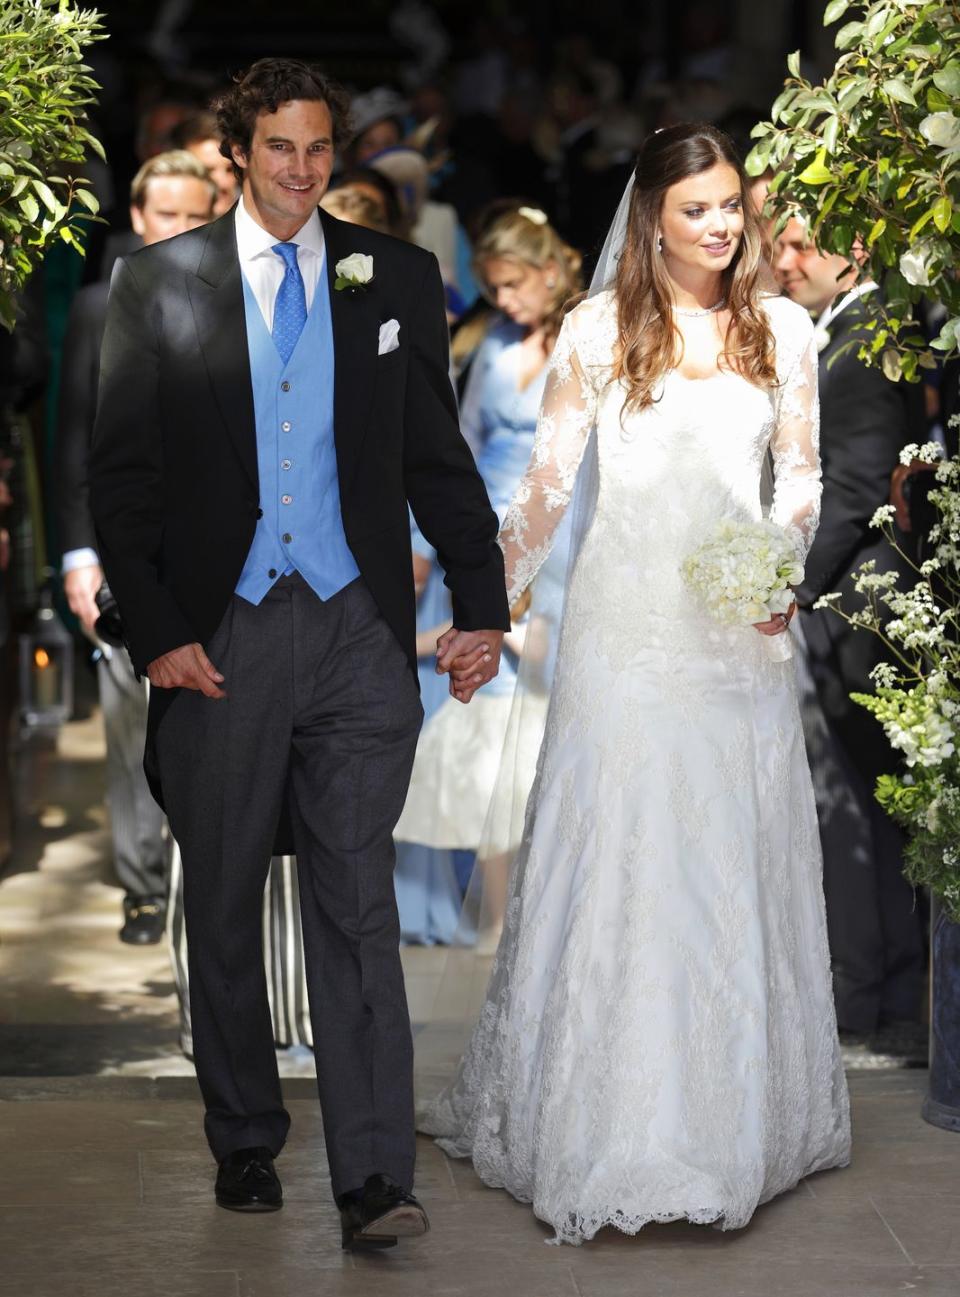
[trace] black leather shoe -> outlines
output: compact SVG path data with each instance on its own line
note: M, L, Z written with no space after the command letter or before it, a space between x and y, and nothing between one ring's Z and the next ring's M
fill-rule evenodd
M274 1168L273 1156L265 1146L237 1150L229 1154L220 1162L215 1188L216 1204L231 1210L245 1212L266 1212L279 1210L282 1206L282 1188Z
M368 1177L362 1189L349 1191L338 1198L337 1203L341 1213L342 1247L346 1250L367 1250L387 1248L397 1245L398 1238L421 1236L429 1231L428 1217L417 1199L386 1175L376 1174Z
M124 899L124 910L125 922L119 934L120 940L128 944L144 945L160 943L164 933L166 917L166 907L162 898L149 896L143 897L128 897Z

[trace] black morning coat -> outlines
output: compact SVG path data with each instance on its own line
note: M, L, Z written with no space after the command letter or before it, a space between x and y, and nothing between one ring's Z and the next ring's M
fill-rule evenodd
M823 485L821 521L805 565L805 578L797 593L810 660L821 704L844 742L848 754L868 781L893 768L893 757L877 721L849 698L852 691L873 692L870 669L886 655L878 638L863 629L855 630L830 610L812 611L811 604L824 593L840 591L842 607L851 612L864 604L854 588L856 570L864 561L875 560L878 571L899 570L906 579L908 570L878 530L869 527L875 509L889 502L891 476L904 444L926 440L922 385L890 382L878 367L868 366L857 357L857 345L838 355L845 341L872 337L862 329L866 318L864 303L855 299L828 325L829 341L819 357L820 432ZM911 539L900 535L899 541L910 553Z
M169 650L191 642L207 643L227 610L253 539L259 505L256 435L241 275L232 212L205 226L139 251L119 263L113 277L102 352L98 407L90 461L90 496L101 559L124 623L129 650L138 671ZM321 210L334 342L334 398L334 432L345 535L363 578L416 671L414 594L408 503L426 539L435 547L452 595L454 625L464 630L509 628L502 555L496 543L497 520L460 428L448 370L448 338L442 281L433 255L385 235L336 220ZM336 262L357 251L373 257L373 280L362 291L333 290ZM154 689L151 695L145 770L159 801L161 794L151 738L175 691ZM378 356L379 326L392 318L400 324L398 348Z

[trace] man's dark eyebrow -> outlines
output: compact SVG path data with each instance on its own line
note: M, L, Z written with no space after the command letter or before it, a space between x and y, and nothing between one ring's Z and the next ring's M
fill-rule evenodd
M273 135L266 139L266 143L293 143L293 141L286 137ZM329 145L333 142L330 137L318 137L311 141L311 145L316 144L322 144Z

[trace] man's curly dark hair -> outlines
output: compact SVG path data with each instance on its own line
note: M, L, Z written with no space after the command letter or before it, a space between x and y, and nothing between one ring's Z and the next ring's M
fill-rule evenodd
M274 113L281 104L296 100L324 101L331 113L334 149L338 149L350 140L350 99L344 88L328 77L316 66L296 59L264 58L253 63L247 71L237 75L232 86L214 100L212 106L222 138L220 152L232 160L231 146L236 145L248 156L257 117L261 112ZM242 179L243 170L234 165L238 178Z

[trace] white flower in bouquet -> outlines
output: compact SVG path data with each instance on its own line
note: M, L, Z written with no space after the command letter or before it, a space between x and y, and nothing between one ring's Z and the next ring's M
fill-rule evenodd
M702 600L711 614L723 624L743 626L770 620L775 614L787 612L794 598L792 587L803 581L804 569L798 559L794 542L783 528L768 521L724 520L700 547L685 560L682 571L687 584Z

